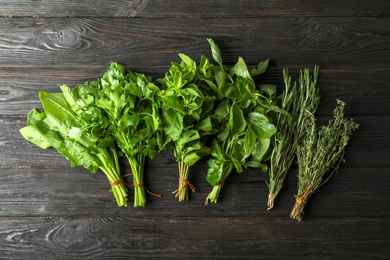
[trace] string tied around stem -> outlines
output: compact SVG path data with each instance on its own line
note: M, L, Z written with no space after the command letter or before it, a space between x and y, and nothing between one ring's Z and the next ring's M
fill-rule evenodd
M189 181L187 180L189 179L179 178L179 182L183 183L183 185L179 185L181 186L176 190L171 193L176 195L174 196L177 197L181 192L184 188L184 187L188 185L193 193L194 192L196 191L196 190L193 184Z
M135 184L133 180L133 183L131 185L129 184L125 181L124 180L125 177L132 176L132 174L130 173L124 175L119 179L110 183L111 187L118 185L121 183L124 183L126 186L136 188L140 187L144 187L145 191L149 194L156 197L162 198L162 195L160 194L154 193L148 190L145 186L143 182L138 184Z

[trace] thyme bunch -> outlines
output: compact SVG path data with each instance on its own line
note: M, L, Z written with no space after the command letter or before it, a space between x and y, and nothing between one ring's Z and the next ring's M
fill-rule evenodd
M280 107L288 113L278 113L276 117L276 127L278 130L273 139L273 150L270 157L270 163L268 171L269 179L266 183L269 190L267 205L269 210L274 207L274 202L286 179L290 168L295 158L295 154L298 140L302 137L302 130L304 126L304 113L314 114L317 109L320 99L319 90L316 85L317 83L319 67L315 65L312 75L309 69L300 70L299 80L292 85L290 76L287 69L283 69L283 75L285 86L284 90L280 97Z
M296 153L297 157L299 170L298 175L298 193L295 195L296 201L290 215L291 218L301 221L304 213L304 208L308 200L315 190L328 181L335 172L339 169L340 165L344 160L345 149L349 141L352 134L359 126L353 119L344 118L344 110L345 104L342 100L337 100L337 105L333 110L334 118L329 121L328 125L317 128L315 118L313 114L307 111L302 114L302 119L304 123L302 126L302 137L297 145L297 149Z

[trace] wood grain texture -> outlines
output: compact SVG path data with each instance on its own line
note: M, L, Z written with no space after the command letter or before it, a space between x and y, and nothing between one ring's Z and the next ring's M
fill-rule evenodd
M125 63L135 69L151 70L155 68L160 72L168 67L171 60L178 59L177 54L182 51L198 60L200 55L210 53L206 38L211 37L219 43L226 64L235 62L240 55L250 64L257 64L260 59L270 58L285 67L290 65L303 64L310 66L312 62L323 63L330 67L351 66L356 63L365 68L383 68L382 64L389 62L389 57L381 54L389 52L390 35L387 29L390 24L390 19L366 17L359 18L351 17L335 17L331 19L320 17L265 17L261 18L232 18L207 20L207 27L204 19L164 19L88 18L0 18L0 67L19 65L40 65L44 67L61 68L78 65L89 66L105 65L112 60Z
M264 1L249 0L239 1L226 1L210 0L206 1L194 0L181 1L169 0L109 0L111 1L97 0L80 1L74 0L63 1L57 0L27 0L22 2L17 0L6 0L0 6L0 16L20 16L24 17L33 16L56 17L128 17L161 18L173 17L178 18L200 18L243 17L276 16L286 16L295 15L335 17L336 16L387 16L390 12L390 4L386 1L380 0L362 1L346 0L341 2L336 0L320 1L301 1L297 0L287 1L280 0Z
M390 259L390 227L390 136L390 3L384 0L310 1L258 1L254 0L234 1L111 0L79 1L40 0L34 1L7 0L0 3L0 259L247 259ZM172 194L178 183L177 166L171 150L163 151L146 164L146 188L163 195L162 199L148 195L146 208L132 208L133 192L129 187L129 207L117 208L104 173L91 174L84 168L71 168L67 160L52 149L42 150L23 139L18 130L26 124L26 115L31 108L41 108L37 95L40 90L56 92L63 83L72 86L101 76L111 61L117 61L130 69L161 78L172 61L178 61L178 53L186 53L198 62L201 54L211 57L206 37L214 38L221 49L225 64L234 64L241 55L250 66L272 57L268 73L257 79L258 83L273 82L282 90L282 68L288 68L295 80L300 69L320 64L321 103L317 113L319 124L331 118L337 97L347 102L346 115L354 118L360 125L347 148L345 162L338 173L312 196L307 205L303 221L299 223L289 218L297 188L297 166L293 166L273 210L267 212L266 173L251 169L230 175L225 184L218 203L207 206L203 204L212 187L204 180L208 168L205 158L191 169L190 180L197 188L188 202L179 203ZM121 158L122 172L129 172L127 161Z
M384 231L390 224L388 220L380 223L372 219L326 220L318 220L308 223L304 229L298 225L270 219L264 224L265 220L259 217L245 218L238 217L234 219L209 217L207 222L201 222L195 219L169 219L156 216L151 218L132 218L120 216L115 216L108 218L98 218L94 216L76 217L53 217L34 218L33 225L30 218L15 218L11 223L0 218L0 238L3 242L0 247L4 258L12 258L17 253L20 258L45 259L126 259L131 258L172 259L183 257L194 259L230 259L234 256L247 259L282 259L286 256L286 252L279 249L282 248L299 259L377 259L384 258L388 255L387 244L388 238ZM269 233L278 234L280 239L270 238L264 234ZM323 236L325 230L333 230L332 235ZM353 252L349 249L357 244L359 245Z

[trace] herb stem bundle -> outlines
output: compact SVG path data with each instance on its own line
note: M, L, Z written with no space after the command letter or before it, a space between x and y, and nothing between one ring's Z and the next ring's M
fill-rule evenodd
M318 88L316 87L319 67L315 66L312 76L308 68L301 71L298 83L291 84L291 78L288 73L287 69L283 69L283 75L285 88L281 96L280 107L287 113L278 113L276 119L276 127L278 130L273 139L273 150L270 159L270 166L268 171L269 179L267 182L269 192L267 204L269 210L274 207L274 202L286 179L290 168L295 158L295 154L297 146L297 142L300 138L303 123L304 125L303 117L304 111L314 114L318 106L320 97Z
M330 178L339 168L344 157L345 149L349 142L351 134L360 126L351 119L344 118L344 111L345 103L337 99L337 105L333 110L334 118L329 121L328 125L317 128L314 115L306 111L303 114L302 120L305 122L302 126L302 135L297 146L297 155L299 171L298 174L298 193L295 195L296 201L290 215L291 218L301 221L303 216L306 203L315 190L327 182Z

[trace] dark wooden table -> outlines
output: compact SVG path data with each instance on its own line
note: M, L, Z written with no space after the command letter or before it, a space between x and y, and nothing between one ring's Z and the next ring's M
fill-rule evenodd
M0 3L0 259L137 259L144 258L207 259L211 258L282 259L390 259L390 85L390 4L388 0L268 1L207 1L137 0L53 1L10 0ZM204 201L211 188L205 180L206 164L205 159L192 169L191 180L197 189L188 202L179 203L171 193L177 186L177 167L171 151L162 152L152 161L147 161L146 174L148 189L163 194L163 200L149 195L146 208L132 208L132 192L128 208L118 208L108 190L108 183L101 171L94 175L82 168L70 168L69 162L54 150L43 150L24 140L17 131L26 124L26 114L32 108L41 108L37 95L40 90L58 91L61 84L72 85L100 77L112 60L133 69L160 78L172 62L178 60L178 53L183 52L198 61L201 54L211 55L206 37L214 38L222 50L224 62L233 65L240 55L251 65L267 58L273 58L266 79L282 87L281 68L288 68L295 78L300 69L320 65L320 86L322 99L317 115L320 120L329 120L337 97L347 102L346 114L361 124L347 148L346 162L329 183L319 189L308 203L303 221L299 223L289 218L297 187L297 168L293 168L273 210L267 212L266 174L253 170L231 175L225 185L217 205L204 206Z

